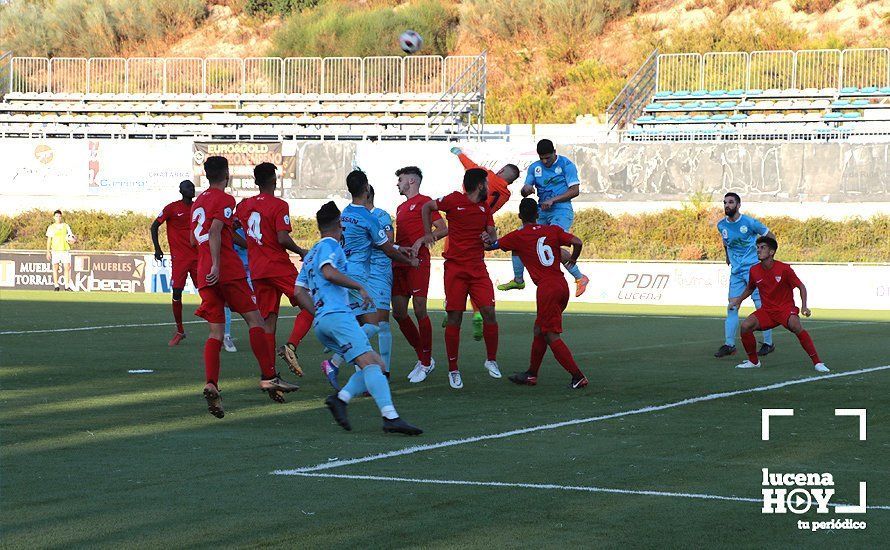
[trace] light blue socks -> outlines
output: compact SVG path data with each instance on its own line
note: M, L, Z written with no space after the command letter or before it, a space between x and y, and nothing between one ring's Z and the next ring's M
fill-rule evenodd
M512 262L514 275L514 279L518 282L524 282L524 266L519 256L514 253L512 256Z
M228 307L224 307L225 321L225 335L229 335L231 334L230 330L231 326L231 311Z
M380 365L369 365L362 369L364 376L364 382L368 392L372 396L381 412L384 417L390 419L397 418L398 416L392 403L391 393L388 381L383 374Z
M383 368L385 372L389 372L392 350L392 335L390 323L386 321L379 322L378 343L379 352L383 360Z

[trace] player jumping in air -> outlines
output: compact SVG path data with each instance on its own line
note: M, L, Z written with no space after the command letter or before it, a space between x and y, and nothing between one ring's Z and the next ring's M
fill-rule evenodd
M759 289L762 305L741 323L741 339L748 357L746 361L736 366L744 369L761 367L756 348L756 341L753 334L754 330L768 330L780 325L797 335L802 347L812 360L815 370L819 372L829 372L828 367L820 360L812 340L807 331L802 328L799 312L808 318L811 313L807 305L807 289L789 265L774 259L778 246L776 240L769 236L762 236L756 240L756 250L759 263L751 267L747 285L741 295L729 298L730 309L737 309L743 300ZM800 290L801 308L795 306L793 288Z
M179 183L179 189L182 199L169 203L151 224L150 231L154 249L154 258L160 262L164 256L159 240L159 226L166 222L167 226L167 237L172 263L172 309L177 329L168 346L175 346L186 337L182 319L182 295L187 277L191 277L192 283L198 288L197 272L198 250L191 242L190 231L190 214L195 192L194 184L188 179Z
M393 261L414 266L418 265L416 259L412 257L412 249L403 250L391 241L385 229L367 207L369 186L366 174L360 170L353 170L347 177L347 187L352 197L352 202L343 211L340 219L343 226L343 247L347 260L346 273L375 296L380 296L381 290L371 288L371 251L375 246ZM378 333L380 319L377 304L364 302L357 292L350 292L351 307L369 341ZM331 359L321 362L322 371L335 389L339 389L337 375L344 356L335 352Z
M419 191L423 174L417 166L407 166L396 171L398 191L407 199L396 209L396 242L398 246L416 250L417 266L413 267L403 264L393 264L392 314L409 344L414 348L418 361L408 376L409 381L413 383L423 382L436 366L432 357L432 326L427 311L427 297L430 278L430 253L428 247L419 245L425 234L422 216L422 207L432 199ZM432 212L431 217L433 239L437 240L446 236L448 231L438 212ZM416 326L408 314L408 300L412 301L413 309L417 322Z
M328 202L317 211L316 218L322 239L309 251L297 280L297 299L304 309L314 313L315 334L324 346L342 355L347 362L355 364L358 368L343 388L326 399L325 403L340 426L347 430L352 430L347 413L347 406L351 399L368 392L377 404L383 418L383 431L417 436L423 431L400 418L393 405L389 383L381 369L382 359L372 348L365 332L358 326L347 289L357 294L365 307L373 305L373 299L362 285L345 274L347 259L340 242L342 232L340 212L333 202Z
M725 218L717 222L717 229L722 238L726 256L726 262L731 268L728 297L732 298L741 294L748 282L748 275L751 267L757 264L758 258L755 241L761 236L775 237L764 224L753 218L739 213L741 201L738 194L729 191L723 198ZM728 308L725 323L725 342L714 354L718 359L736 353L735 339L739 324L739 308ZM773 343L771 330L764 330L762 343L757 355L764 356L775 350ZM754 290L752 298L757 308L761 308L761 298L758 290Z
M204 169L210 186L193 203L191 213L192 238L198 248L198 286L202 302L195 314L208 321L210 332L204 350L206 384L203 391L210 413L221 419L224 415L218 384L220 366L220 352L224 335L224 306L228 305L233 311L240 313L248 324L250 345L262 372L259 388L277 402L284 402L283 393L294 391L299 387L282 380L275 370L275 357L268 345L265 335L263 320L258 310L255 298L246 281L246 273L238 256L233 247L232 227L234 218L235 199L224 191L229 182L228 162L224 157L214 156L205 160Z
M508 201L511 195L509 187L520 175L520 169L515 164L505 164L497 173L493 171L478 165L473 161L457 147L453 147L450 151L456 155L465 169L482 168L488 173L488 180L489 195L487 201L493 215L497 213ZM472 304L474 312L473 323L474 339L478 341L482 340L483 319L475 304ZM447 316L445 322L447 323Z
M536 151L540 159L529 166L525 183L521 191L523 198L535 192L539 200L539 223L545 225L556 225L568 232L574 219L574 212L570 201L579 195L580 183L576 166L567 158L557 155L552 141L543 138L537 144ZM568 263L568 252L561 253L560 257L569 272L576 280L576 297L582 296L589 283L588 277L582 274L577 265ZM525 285L523 276L524 268L521 259L514 253L513 258L514 277L512 281L498 286L499 290L523 289Z
M468 295L479 308L483 319L483 337L485 342L487 358L484 365L491 377L502 378L496 359L498 344L498 327L495 314L494 289L484 262L484 245L481 233L487 233L491 242L498 238L488 203L487 171L475 167L465 172L463 179L464 193L457 191L436 200L432 200L423 205L422 216L425 232L424 237L415 246L429 246L436 241L431 215L438 210L447 214L448 240L444 254L444 282L448 323L445 329L445 342L449 365L449 384L453 389L463 388L462 378L458 366L460 327Z
M304 258L306 250L296 244L290 235L291 229L288 203L274 195L277 182L276 168L273 164L264 162L254 168L255 182L261 192L257 195L243 200L236 209L236 215L246 230L250 270L260 315L264 318L266 338L272 354L276 352L275 337L281 297L285 295L293 306L297 305L294 293L297 271L289 256L288 250ZM302 376L302 371L296 353L297 346L311 327L312 314L304 310L297 315L288 343L277 349L277 354L284 359L293 373Z
M573 389L583 388L588 385L588 380L579 369L570 350L561 338L562 328L562 314L569 302L569 289L556 256L562 246L572 246L570 261L573 265L581 254L582 241L577 237L566 232L558 225L541 225L537 223L538 205L532 198L524 198L520 203L519 216L523 224L522 228L505 235L487 247L492 250L499 248L505 251L512 251L521 258L536 287L537 316L535 321L529 368L526 372L516 373L508 377L512 382L522 385L536 385L539 369L548 346L560 364L572 377L569 387Z

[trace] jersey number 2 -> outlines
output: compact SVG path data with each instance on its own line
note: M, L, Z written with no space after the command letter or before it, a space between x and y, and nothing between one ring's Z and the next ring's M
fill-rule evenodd
M201 232L206 218L206 214L204 208L197 208L192 215L192 221L197 222L193 233L198 244L203 243L209 240L209 234L202 234Z
M553 265L555 259L552 247L544 243L546 238L547 237L540 237L537 241L536 251L541 264L546 267Z

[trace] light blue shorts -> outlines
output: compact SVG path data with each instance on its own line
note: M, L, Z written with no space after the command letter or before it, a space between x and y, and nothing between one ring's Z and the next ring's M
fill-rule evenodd
M366 289L374 300L376 309L389 311L392 292L392 286L393 282L392 275L392 271L385 273L378 277L374 273L369 279Z
M555 206L548 210L543 210L539 208L539 215L538 222L543 225L557 225L567 232L570 230L574 217L574 211L570 208L560 208Z
M745 291L748 281L748 270L745 271L731 274L730 279L728 298L731 298L739 296ZM759 304L760 300L759 290L755 289L751 297L755 304Z
M362 354L372 351L372 348L366 335L352 314L336 312L327 314L315 319L315 333L318 339L324 347L343 356L346 361L351 363Z
M363 301L361 295L357 290L349 289L348 292L348 304L355 317L358 317L362 315L376 311L375 305L373 304L367 307L363 306ZM367 282L363 281L362 284L371 296L373 301L376 303L376 299L370 287Z

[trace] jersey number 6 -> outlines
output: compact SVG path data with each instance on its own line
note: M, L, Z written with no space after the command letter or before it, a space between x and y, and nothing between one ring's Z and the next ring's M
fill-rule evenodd
M555 259L552 247L546 244L545 243L546 237L541 236L537 241L536 249L541 264L546 267L553 265Z

